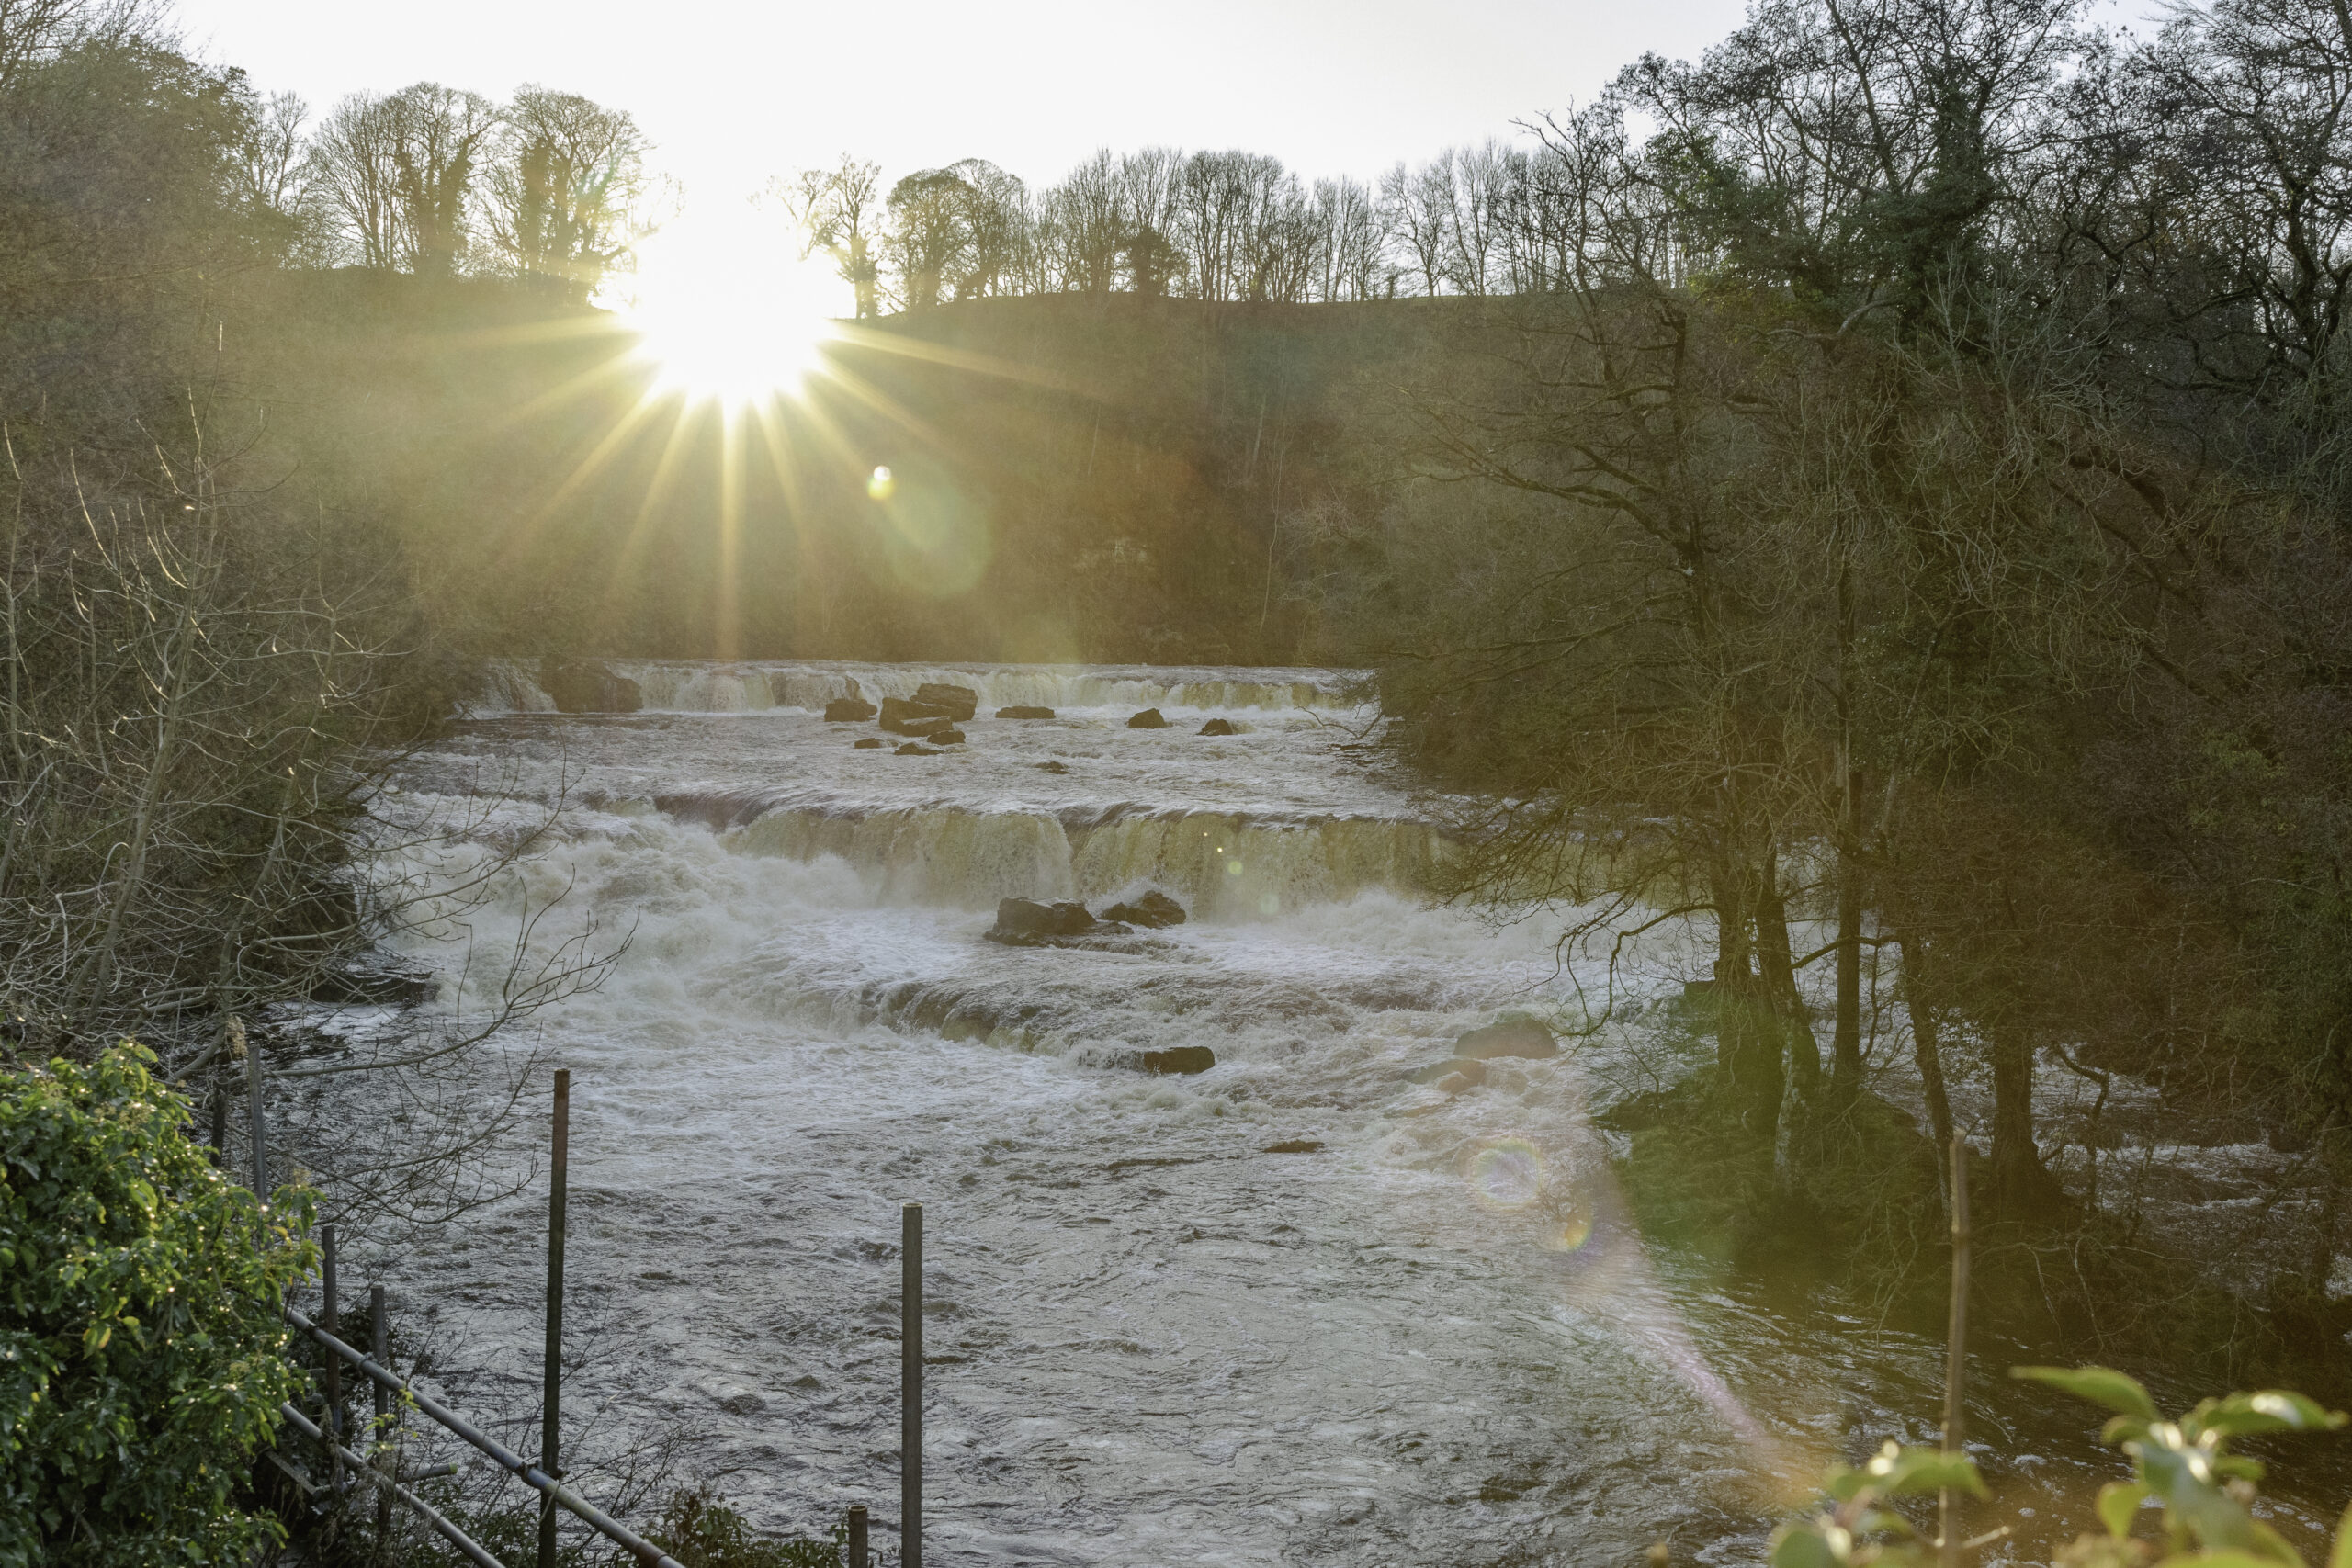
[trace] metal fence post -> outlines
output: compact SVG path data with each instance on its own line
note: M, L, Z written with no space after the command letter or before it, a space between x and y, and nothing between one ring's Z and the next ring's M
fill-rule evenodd
M341 1491L342 1465L334 1450L342 1440L341 1417L341 1363L339 1358L328 1354L324 1359L325 1420L322 1423L328 1438L331 1490ZM332 1223L319 1225L322 1261L323 1316L332 1332L340 1333L336 1233L336 1226Z
M922 1568L922 1205L910 1202L902 1207L902 1273L901 1568Z
M229 1024L235 1044L244 1052L247 1066L252 1176L252 1187L256 1197L265 1206L269 1200L263 1106L262 1075L258 1051L250 1044L241 1021L232 1018Z
M869 1523L868 1511L865 1506L859 1505L849 1508L847 1518L847 1568L869 1568Z
M558 1069L554 1075L551 1144L542 1439L539 1468L550 1477L560 1481L559 1438L565 1212L567 1184L569 1069ZM543 1494L537 1538L537 1568L556 1568L557 1551L555 1505L552 1495Z
M396 1451L390 1448L389 1434L390 1393L384 1385L370 1380L373 1395L374 1427L371 1450L378 1457L378 1466L389 1476L397 1479ZM370 1286L371 1356L379 1366L390 1366L386 1292L381 1283ZM377 1494L375 1561L388 1562L388 1540L390 1529L392 1495L390 1488L379 1487Z

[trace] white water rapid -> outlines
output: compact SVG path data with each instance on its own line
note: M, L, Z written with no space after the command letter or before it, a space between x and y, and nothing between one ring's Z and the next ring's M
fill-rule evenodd
M929 1559L939 1564L1632 1562L1661 1537L1708 1561L1745 1557L1826 1459L1934 1429L1936 1346L1819 1309L1785 1318L1643 1244L1614 1204L1590 1105L1686 1064L1664 1008L1702 962L1690 934L1661 927L1620 968L1615 1021L1552 1060L1495 1062L1483 1086L1451 1094L1405 1078L1507 1009L1573 1024L1609 984L1596 959L1555 953L1557 915L1498 926L1426 904L1418 877L1444 845L1368 744L1376 718L1332 671L623 665L648 705L628 717L562 718L522 674L401 777L413 808L501 778L529 800L566 799L555 830L471 927L489 952L560 894L539 940L588 915L634 938L604 987L538 1015L546 1058L572 1070L570 1278L575 1321L602 1326L573 1373L572 1407L625 1429L684 1416L700 1427L692 1458L764 1529L818 1532L859 1501L895 1544L898 1205L920 1199L929 1214ZM543 1198L481 1213L392 1264L395 1303L475 1358L474 1398L523 1397L537 1359ZM1001 896L1104 900L1151 886L1187 905L1189 922L1093 950L1016 949L982 940ZM871 699L933 679L979 691L967 744L934 757L852 748L873 725L827 725L815 711L854 682ZM1211 1047L1217 1065L1196 1077L1148 1077L1120 1063L1175 1044ZM417 938L410 956L450 973L456 947ZM990 717L1012 703L1055 707L1050 722ZM1170 728L1125 728L1142 705L1161 707Z

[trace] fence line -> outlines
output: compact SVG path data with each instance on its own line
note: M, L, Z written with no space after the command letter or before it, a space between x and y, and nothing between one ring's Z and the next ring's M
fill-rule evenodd
M397 1374L379 1365L290 1306L285 1310L287 1319L317 1344L390 1392L405 1395L422 1414L480 1450L500 1466L639 1559L649 1568L684 1568L659 1548L609 1517L560 1482Z
M288 1401L280 1413L328 1452L330 1492L343 1495L345 1468L379 1487L376 1515L379 1539L389 1529L390 1502L397 1497L481 1568L508 1568L400 1480L342 1444L340 1372L345 1363L371 1381L377 1424L384 1423L392 1395L405 1396L414 1408L539 1493L538 1568L550 1568L554 1555L554 1509L560 1506L636 1557L644 1568L684 1568L683 1564L562 1484L558 1450L570 1072L558 1070L553 1088L548 1284L541 1465L534 1465L390 1370L383 1286L370 1287L371 1359L336 1337L339 1307L335 1225L321 1225L325 1327L281 1302L284 1319L324 1350L325 1425L314 1423ZM921 1203L907 1203L902 1212L901 1381L901 1568L920 1568L922 1546L922 1212ZM255 1192L265 1191L266 1159L258 1051L246 1050L252 1174ZM858 1505L848 1511L847 1568L867 1568L867 1509ZM214 1102L212 1142L216 1158L226 1164L226 1086ZM231 1022L242 1043L242 1026Z

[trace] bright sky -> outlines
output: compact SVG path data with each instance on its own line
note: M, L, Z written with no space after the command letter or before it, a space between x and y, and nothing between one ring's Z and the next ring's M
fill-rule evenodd
M502 98L527 80L628 109L660 147L656 165L684 181L690 205L746 196L769 175L831 163L844 151L882 163L888 177L967 157L987 157L1035 184L1050 181L1097 146L1238 147L1276 154L1305 175L1374 175L1392 162L1512 130L1510 122L1588 97L1644 49L1690 57L1739 22L1745 0L1683 0L1667 6L1600 0L1228 0L1148 6L1127 0L1016 0L986 7L917 0L765 4L413 0L390 7L285 0L179 0L177 17L190 44L219 62L243 66L262 91L297 90L321 113L344 94L430 79Z

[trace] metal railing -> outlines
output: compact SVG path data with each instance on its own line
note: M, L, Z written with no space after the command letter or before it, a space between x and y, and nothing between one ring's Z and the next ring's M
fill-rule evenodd
M535 1490L638 1558L648 1568L684 1568L662 1550L583 1499L579 1495L401 1377L381 1366L288 1306L286 1319L320 1347L390 1393L406 1397L419 1412L468 1443ZM486 1568L502 1568L498 1562L396 1482L367 1467L365 1461L332 1440L315 1425L288 1406L284 1408L308 1434L329 1445L342 1460L387 1485L440 1533Z
M635 1557L644 1568L684 1568L674 1558L591 1504L542 1466L557 1464L570 1073L556 1072L552 1112L542 1464L534 1465L432 1396L289 1305L281 1307L286 1320L326 1353L324 1424L314 1421L288 1402L279 1411L295 1427L326 1450L334 1492L341 1493L345 1468L379 1488L379 1534L389 1528L390 1502L396 1498L480 1568L507 1567L402 1482L425 1478L390 1474L342 1443L340 1371L347 1364L375 1385L378 1424L387 1419L389 1396L404 1397L414 1409L475 1449L541 1495L537 1563L548 1568L555 1562L554 1510L560 1506ZM901 1369L901 1494L900 1568L922 1568L922 1208L909 1202L902 1212ZM335 1227L320 1226L324 1313L329 1324L339 1325ZM253 1071L249 1081L253 1174L256 1191L267 1179L259 1074ZM868 1568L868 1512L860 1505L847 1514L847 1568ZM383 1288L370 1291L376 1356L390 1361ZM216 1099L212 1143L220 1156L226 1154L225 1095Z

